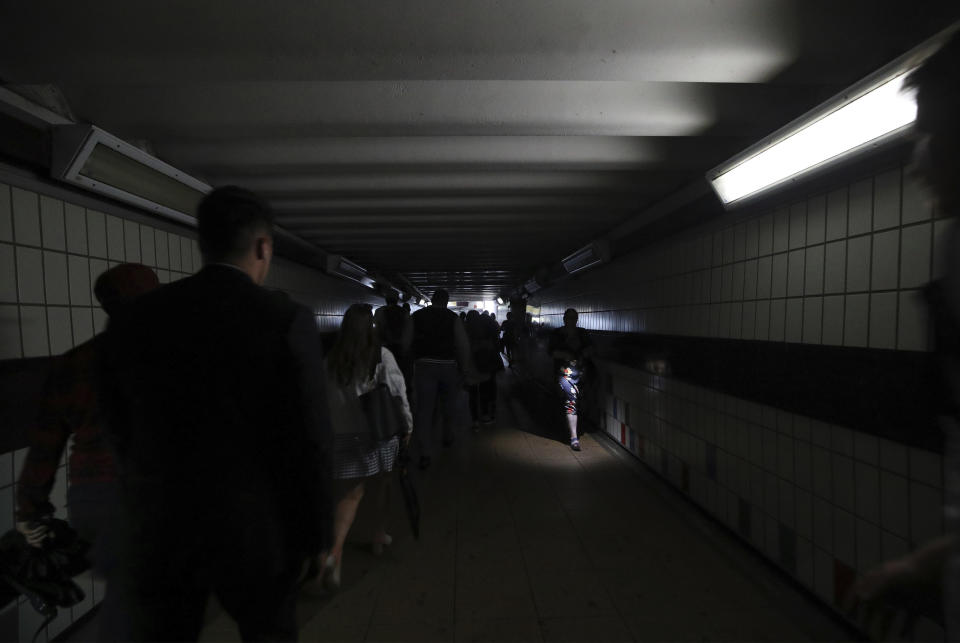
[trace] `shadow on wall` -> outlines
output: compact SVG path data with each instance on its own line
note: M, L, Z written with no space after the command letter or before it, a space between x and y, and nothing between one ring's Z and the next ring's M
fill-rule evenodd
M17 359L0 361L0 416L3 428L0 432L0 453L7 453L27 446L27 431L35 423L38 416L43 389L53 358L39 358Z
M942 435L936 426L938 381L934 354L909 351L886 351L845 347L624 333L594 331L592 335L602 359L644 371L654 364L668 370L671 378L741 398L929 450L942 451Z

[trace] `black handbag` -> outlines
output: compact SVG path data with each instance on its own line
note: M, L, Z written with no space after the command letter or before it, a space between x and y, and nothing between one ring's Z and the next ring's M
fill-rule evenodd
M388 440L405 432L405 428L402 418L402 406L398 397L391 394L385 383L379 383L374 389L360 396L360 403L367 420L370 433L377 441Z

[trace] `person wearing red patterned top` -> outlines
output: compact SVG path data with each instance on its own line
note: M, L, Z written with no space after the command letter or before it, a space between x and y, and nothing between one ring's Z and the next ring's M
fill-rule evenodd
M113 454L103 434L96 384L97 356L104 336L100 334L57 358L46 381L38 420L28 433L29 448L17 485L17 527L33 546L40 546L46 535L46 527L33 525L34 521L54 513L54 508L49 499L61 457L72 434L73 444L69 460L69 478L68 503L70 523L86 541L95 542L101 527L115 505L117 472ZM95 284L95 294L106 314L113 315L136 297L159 287L159 281L152 269L139 264L120 264L101 274Z

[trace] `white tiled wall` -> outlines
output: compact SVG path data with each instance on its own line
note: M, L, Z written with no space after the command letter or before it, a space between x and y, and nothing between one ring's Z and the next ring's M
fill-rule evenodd
M140 262L154 269L164 284L196 272L201 266L200 254L192 230L169 231L166 226L157 226L88 208L31 190L0 183L0 360L58 355L85 341L104 328L107 317L99 307L91 289L97 277L108 268L122 262ZM327 276L314 269L278 258L274 263L266 285L289 292L291 296L315 312L320 330L334 330L347 307L356 301L377 303L368 290ZM27 449L0 455L0 534L14 527L15 481ZM28 604L20 601L0 613L0 640L28 641L42 621ZM86 601L70 610L64 610L37 640L54 637L103 599L103 584L86 574L76 580L87 594ZM59 517L66 517L66 467L61 466L51 498Z
M689 499L714 516L835 609L854 576L891 557L900 555L942 533L943 476L941 455L723 394L602 360L599 371L609 384L605 398L605 432L687 495ZM928 633L941 633L935 624L927 622L923 626Z
M581 327L605 330L923 351L929 350L929 329L920 290L936 271L933 258L938 244L954 221L936 218L920 189L898 167L825 194L818 194L759 215L727 218L649 247L545 291L540 299L541 315L549 325L558 325L565 307L579 309Z
M536 303L547 326L559 326L565 308L577 308L583 328L599 330L917 351L931 350L929 323L920 290L938 271L935 256L953 220L938 218L918 187L897 167L837 189L753 215L733 216L683 233L544 291ZM602 363L601 369L611 385L606 396L606 432L831 606L853 578L878 562L905 552L942 532L942 463L940 455L883 439L613 363ZM943 637L942 629L924 621L914 633L916 638Z

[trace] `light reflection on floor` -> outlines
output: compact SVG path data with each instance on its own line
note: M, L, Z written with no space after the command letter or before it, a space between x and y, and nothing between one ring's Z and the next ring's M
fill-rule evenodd
M502 400L498 424L477 434L465 430L424 475L416 472L424 511L421 541L413 542L398 498L393 507L394 549L378 560L362 542L369 537L369 516L360 516L345 557L342 590L337 596L305 595L299 605L303 641L448 641L837 640L844 636L826 617L814 611L743 550L725 534L706 532L677 508L678 498L600 435L585 435L581 453L572 452L564 440L562 424L557 432L532 422L524 400ZM203 641L236 640L237 631L227 616L214 613L203 635Z

